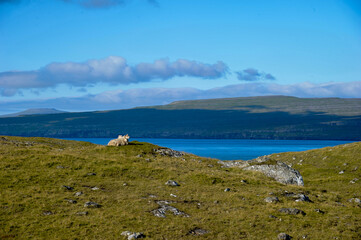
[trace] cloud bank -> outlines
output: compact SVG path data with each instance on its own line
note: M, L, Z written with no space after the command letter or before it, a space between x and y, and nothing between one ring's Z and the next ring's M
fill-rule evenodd
M301 97L331 97L354 98L361 98L361 81L355 82L314 84L306 82L297 84L287 85L282 85L274 83L249 83L232 85L204 90L193 88L156 88L121 90L117 90L105 92L95 95L86 95L81 97L71 98L63 98L16 102L6 102L0 103L1 114L4 114L21 111L30 108L56 108L69 111L89 111L130 108L140 106L145 106L166 104L174 101L198 99L240 97L274 95L283 95Z
M132 66L127 63L126 59L116 56L111 56L106 58L98 60L91 60L81 63L70 62L62 63L51 63L38 70L32 71L13 71L0 73L0 94L3 96L12 96L24 89L42 89L56 86L62 84L79 87L84 87L101 82L113 85L146 82L156 79L159 79L164 81L174 77L194 77L206 79L214 79L222 77L227 73L228 67L222 61L212 64L203 63L184 59L179 59L171 63L168 59L161 59L157 60L152 63L140 63Z
M252 81L270 80L276 80L276 78L272 75L269 73L260 72L259 70L253 68L249 68L244 70L236 72L238 80L245 81L254 82Z

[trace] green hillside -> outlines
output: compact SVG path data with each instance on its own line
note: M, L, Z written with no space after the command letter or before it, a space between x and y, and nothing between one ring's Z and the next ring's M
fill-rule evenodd
M304 114L310 112L314 112L331 115L348 116L361 116L361 99L324 98L301 98L286 96L266 96L262 97L245 97L233 98L213 99L178 101L167 105L152 107L148 107L157 109L172 110L197 109L216 110L239 110L248 111L252 113L279 112L285 112L293 114Z
M148 239L276 239L279 233L284 232L296 239L361 239L360 185L361 181L361 143L355 143L304 152L275 154L271 156L270 162L280 160L287 162L300 171L304 178L305 186L284 185L259 173L243 170L239 168L225 168L215 159L202 158L192 155L181 155L148 143L133 142L129 145L121 147L107 147L84 142L68 141L44 138L0 137L0 239L128 239L121 235L124 231L141 232ZM300 214L288 214L284 209L295 208L301 210ZM306 195L311 202L294 200L300 194ZM280 200L275 203L265 203L266 197L276 197ZM165 218L153 215L166 207ZM169 186L165 184L169 180L175 180L180 186ZM94 202L94 206L83 206L88 202Z
M308 139L361 140L361 99L341 99L335 98L307 99L279 96L272 97L262 97L187 101L177 102L169 105L139 108L124 110L77 113L67 113L48 115L37 115L8 118L0 118L0 134L4 135L25 136L59 137L111 137L117 134L123 134L127 133L132 137L173 138L212 138L255 139Z

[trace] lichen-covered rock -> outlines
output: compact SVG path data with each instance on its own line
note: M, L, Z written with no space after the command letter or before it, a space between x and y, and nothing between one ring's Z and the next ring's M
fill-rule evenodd
M180 186L176 181L172 180L168 180L165 184L165 185L172 186Z
M292 215L296 215L298 214L305 215L307 214L303 211L295 208L281 208L279 211L279 212Z
M289 235L285 233L281 233L277 236L278 240L290 240L292 237Z
M101 205L95 202L94 202L88 201L90 202L86 202L84 205L84 207L89 207L100 208L101 206Z
M267 176L272 178L281 183L285 184L289 184L301 186L304 186L303 178L299 172L298 170L292 168L286 164L282 162L277 161L276 164L267 164L267 162L264 164L251 165L251 166L243 168L245 170L262 172L263 173Z
M270 203L275 203L279 202L279 201L278 197L266 197L264 200L265 202Z
M151 211L152 214L157 217L165 218L166 216L166 212L170 212L174 214L172 215L180 216L189 217L189 215L172 206L168 205L172 202L166 201L162 201L162 200L160 201L156 201L156 202L160 207Z
M185 155L185 153L178 151L173 150L168 148L162 148L158 149L155 149L153 150L154 152L163 156L177 157L181 157Z

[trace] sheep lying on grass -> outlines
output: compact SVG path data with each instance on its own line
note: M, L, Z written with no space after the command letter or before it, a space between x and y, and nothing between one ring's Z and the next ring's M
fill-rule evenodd
M108 146L121 146L128 145L128 139L130 138L128 134L127 134L123 136L121 135L119 135L117 139L113 139L109 141Z

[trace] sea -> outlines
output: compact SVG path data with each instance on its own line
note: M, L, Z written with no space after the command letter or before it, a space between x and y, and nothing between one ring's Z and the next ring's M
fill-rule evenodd
M151 138L131 138L130 141L135 140L141 142L146 142L180 151L194 154L199 156L224 160L250 160L265 155L274 153L303 151L308 150L334 146L342 144L351 143L352 141L319 140L266 140L232 139L173 139ZM71 140L84 141L102 145L105 145L112 139L108 138L63 138L61 139Z

